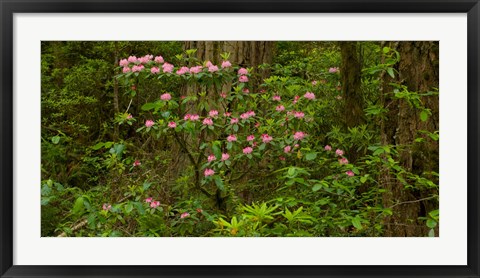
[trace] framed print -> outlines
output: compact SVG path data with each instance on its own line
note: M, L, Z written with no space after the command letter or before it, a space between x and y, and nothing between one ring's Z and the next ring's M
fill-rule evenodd
M362 276L409 277L479 277L478 107L479 49L479 1L284 1L63 1L38 1L2 1L1 158L0 277L216 277L358 277Z

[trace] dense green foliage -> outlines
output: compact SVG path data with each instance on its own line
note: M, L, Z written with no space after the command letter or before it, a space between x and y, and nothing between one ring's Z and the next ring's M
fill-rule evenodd
M361 58L362 75L351 77L362 79L357 93L363 103L363 123L353 125L348 122L348 97L344 93L342 58L339 44L332 42L275 42L273 63L258 66L270 74L262 80L257 67L222 64L230 58L225 52L216 67L196 58L196 50L183 50L182 42L42 42L42 236L140 236L391 236L392 225L421 227L417 236L438 236L438 130L423 128L422 124L438 120L438 114L427 105L428 101L438 102L438 84L423 91L412 91L398 76L402 57L396 49L377 42L357 42L355 55ZM386 126L393 117L386 99L396 101L415 112L413 120L418 122L412 142L388 144ZM428 166L405 163L405 149L413 156L429 157ZM422 205L414 214L401 207L405 204ZM132 55L143 56L145 61L123 60ZM431 146L437 156L427 153L425 146ZM194 66L204 66L197 72L191 72ZM407 220L397 223L395 216ZM163 61L152 58L161 54ZM182 66L189 67L182 73Z

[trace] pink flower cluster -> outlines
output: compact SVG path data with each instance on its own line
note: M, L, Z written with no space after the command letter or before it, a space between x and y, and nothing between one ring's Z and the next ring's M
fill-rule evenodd
M299 131L297 133L296 131L293 137L294 137L294 140L300 140L305 139L303 138L307 135L303 132Z
M251 118L249 117L254 117L256 115L254 111L250 110L250 111L244 113L240 115L240 118L244 120Z
M234 135L229 135L227 138L227 140L228 142L232 142L237 141L237 137Z
M177 126L178 125L174 122L169 122L168 125L169 128L176 128Z
M206 168L208 169L205 169L204 173L205 177L212 176L216 173L215 172L213 169Z
M243 153L246 154L251 154L253 150L253 148L251 147L246 147L243 149Z
M156 201L152 199L154 198L151 197L149 197L145 199L145 202L150 204L150 207L153 208L158 208L156 207L160 206L160 201Z
M111 209L111 205L106 203L104 203L102 207L103 210L106 211Z
M160 100L167 101L171 100L172 97L171 96L169 93L164 93L166 94L162 94L160 98L162 99Z
M304 96L306 99L313 100L315 99L315 97L314 93L310 92L306 92Z
M221 161L225 161L229 159L230 157L231 156L227 153L222 153Z
M164 63L162 66L163 72L166 73L172 73L172 72L174 68L174 66L173 65L168 63Z
M238 75L240 75L239 80L239 82L244 83L248 82L248 77L246 75L248 74L248 70L244 68L240 68L238 71Z
M187 121L187 120L194 121L198 121L199 119L199 115L195 114L187 114L184 116L184 120Z
M154 121L152 120L146 120L145 125L148 129L149 128L153 126L154 125Z
M212 126L213 124L213 120L210 118L205 118L203 121L203 125Z
M340 70L339 69L338 67L332 67L330 68L329 69L329 73L336 73Z
M217 160L216 159L215 155L211 154L212 155L209 155L207 159L209 163L210 162Z
M213 110L209 111L209 113L210 117L214 118L218 116L219 112L216 110Z
M267 143L271 142L273 139L273 137L267 134L263 134L261 135L262 139L262 142Z
M281 101L281 97L278 95L274 95L272 98L273 101Z
M139 160L135 160L133 164L134 167L140 166L141 164Z
M187 212L185 212L181 214L180 218L182 219L190 216L191 215Z
M221 65L222 68L230 68L232 65L228 60L227 61L223 61Z

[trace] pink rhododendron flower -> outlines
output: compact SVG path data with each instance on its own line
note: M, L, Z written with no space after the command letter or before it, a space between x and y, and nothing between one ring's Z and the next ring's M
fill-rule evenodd
M302 140L305 136L306 134L304 132L298 131L300 132L295 132L294 137L295 140Z
M248 94L250 92L248 88L244 88L242 91L243 93Z
M131 71L132 70L128 67L123 67L122 71L124 72L122 73L127 73Z
M210 67L213 66L213 62L212 64L211 61L207 61L205 65L206 67Z
M196 210L198 213L202 213L204 211L200 208L198 208Z
M254 127L255 125L255 128L261 127L259 126L261 125L260 122L256 122L258 123L255 123Z
M256 115L254 111L251 110L247 112L250 117L254 117Z
M156 208L156 207L160 206L160 201L153 201L150 203L150 207L152 208Z
M131 72L139 72L143 70L144 68L144 66L142 65L137 65L133 66L131 70L133 71Z
M128 58L128 62L133 63L137 62L137 60L138 60L136 56L129 56Z
M144 64L148 63L149 59L149 56L144 56L142 57L141 57L137 60L141 63Z
M172 73L172 72L174 68L174 66L173 65L168 63L164 63L162 66L163 72L166 73Z
M106 211L111 209L111 205L106 203L104 203L102 207L103 210Z
M247 141L252 141L256 138L255 137L254 135L250 135L248 136L247 137Z
M178 75L182 75L189 72L189 68L184 66L185 67L182 67L176 71L177 76Z
M201 66L194 66L196 67L191 67L190 69L190 73L195 74L199 73L201 72L203 67Z
M231 116L231 112L225 112L224 115L226 117L230 117Z
M273 101L281 101L281 97L278 95L274 95L272 98Z
M305 98L311 100L315 99L315 97L314 93L310 92L306 92L304 96Z
M121 59L119 62L119 64L120 66L125 67L129 65L129 63L127 59Z
M222 68L228 68L232 66L232 64L228 61L223 61L221 65Z
M213 120L210 118L205 118L203 121L203 125L212 126L213 124Z
M230 142L237 141L237 137L234 135L230 135L227 137L227 141Z
M214 175L215 171L212 169L206 168L208 169L205 169L204 173L205 177L212 176Z
M180 217L181 219L182 217L182 219L190 216L191 215L187 212L183 213L182 213Z
M276 111L280 112L285 110L285 107L282 105L280 105L276 107Z
M154 60L156 63L164 63L164 60L162 56L156 56Z
M128 114L127 117L127 119L132 119L133 118L132 114Z
M244 113L240 115L241 120L242 119L245 120L249 118L250 118L250 115L248 113Z
M198 121L199 119L199 115L195 114L193 114L190 116L190 120L193 121Z
M286 158L282 156L279 156L279 160L284 161L286 160Z
M149 197L145 199L146 204L147 203L151 203L153 199L152 197Z
M154 121L152 120L146 120L145 125L147 128L152 127L154 125Z
M289 153L291 150L291 146L285 146L284 148L284 152L287 153Z
M139 160L135 160L133 164L134 167L142 165L141 164Z
M347 175L351 177L355 175L353 171L349 170L345 172Z
M160 71L161 70L157 67L152 67L151 69L151 73L154 74L158 74Z
M338 67L332 67L330 68L329 69L329 73L336 73L340 70L339 69Z
M317 85L317 81L315 80L314 80L310 83L314 86Z
M254 148L248 147L247 147L243 149L243 153L245 154L249 154L252 153L253 149Z
M190 114L186 114L184 117L185 122L186 120L190 120L191 116Z
M248 77L244 75L243 75L239 77L239 82L245 83L248 82Z
M178 125L174 122L169 122L168 125L169 128L176 128L177 126Z
M248 74L248 70L244 68L240 68L238 71L238 75L244 75Z
M299 144L295 144L294 147L295 148L299 148Z
M262 139L262 140L264 143L268 143L273 140L273 136L272 138L271 136L267 134L263 134L261 135Z
M348 164L348 159L343 157L344 158L339 159L339 164L342 165Z
M239 119L237 118L233 118L230 120L230 124L237 124L239 121Z
M343 156L344 152L343 150L339 149L338 149L335 151L336 155L341 156Z
M300 97L301 96L295 96L293 102L293 104L296 104L298 101Z
M227 153L222 153L221 161L225 161L229 159L230 155Z
M210 117L214 118L218 116L219 112L216 110L213 110L209 111L209 113Z
M209 161L207 162L211 162L215 160L216 160L216 159L215 155L211 154L212 155L209 155L207 159Z
M218 66L214 65L208 67L208 71L212 73L215 72L219 71L218 70Z
M297 118L302 119L300 118L304 118L305 115L304 112L299 111L295 111L294 113L294 117Z
M164 101L168 101L171 100L171 95L168 93L164 93L166 94L162 94L160 98L160 99Z
M225 98L227 97L227 93L223 92L221 92L220 95L220 97Z
M327 151L331 151L332 149L333 148L329 145L327 145L323 148Z

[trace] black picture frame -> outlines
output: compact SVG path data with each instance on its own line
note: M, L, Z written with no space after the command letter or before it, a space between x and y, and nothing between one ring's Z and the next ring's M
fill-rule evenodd
M0 135L0 277L466 277L480 277L479 262L480 213L479 168L479 121L480 117L479 86L479 31L480 4L478 0L369 0L365 1L351 0L201 0L123 0L118 1L102 0L98 1L88 0L0 0L1 16L1 71L0 80L1 88ZM464 266L326 266L131 266L37 266L13 265L13 184L13 148L14 144L13 127L13 13L127 13L125 12L150 13L160 12L165 13L284 13L467 13L468 51L468 214L468 250L468 264Z

